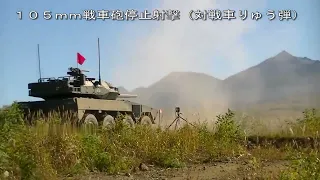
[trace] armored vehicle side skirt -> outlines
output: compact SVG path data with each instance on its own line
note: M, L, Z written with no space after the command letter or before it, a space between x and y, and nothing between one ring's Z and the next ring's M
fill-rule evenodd
M100 123L106 115L110 115L116 118L117 113L130 115L135 122L139 122L139 120L144 116L149 116L153 124L158 114L157 110L147 106L132 102L124 100L105 100L101 99L81 98L68 98L70 99L52 100L41 101L25 102L20 102L20 104L25 113L29 113L34 114L40 111L45 115L51 112L58 112L63 113L65 112L76 113L78 123L81 122L84 117L88 114L93 114Z

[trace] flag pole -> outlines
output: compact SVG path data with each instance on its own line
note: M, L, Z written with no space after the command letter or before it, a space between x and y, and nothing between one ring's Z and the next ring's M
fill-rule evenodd
M76 56L76 63L78 69L78 63L79 65L78 60L78 53L76 54L77 58Z
M101 86L101 77L100 64L100 50L99 37L98 40L98 53L99 67L99 83Z
M37 45L38 55L38 64L39 76L40 78L39 79L40 83L42 81L41 78L42 78L41 74L41 70L40 57L40 51L39 44Z

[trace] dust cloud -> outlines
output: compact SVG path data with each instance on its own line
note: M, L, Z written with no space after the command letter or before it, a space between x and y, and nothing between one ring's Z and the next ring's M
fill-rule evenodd
M232 72L236 72L248 66L246 60L248 56L247 52L241 41L244 35L249 32L255 30L255 25L254 21L243 21L239 19L230 21L226 20L212 22L211 20L203 21L193 21L189 19L189 14L190 10L198 10L218 9L222 10L234 8L237 11L243 7L244 9L261 7L263 3L258 4L254 1L250 0L238 2L236 1L214 0L200 0L196 1L188 0L173 1L169 0L162 0L155 9L176 9L180 11L181 19L176 21L168 21L153 23L144 27L135 26L138 28L146 28L150 29L149 33L136 37L130 47L126 45L128 42L124 41L123 58L126 59L125 64L119 64L115 70L113 80L122 86L130 90L142 86L146 87L159 80L171 72L186 71L201 72L215 76L219 72L215 72L214 69L219 69L219 63L227 64L231 69ZM220 99L213 103L207 102L203 102L206 107L205 114L213 114L212 110L219 106L227 107L228 98L227 95L217 95L213 94L212 97L206 97L207 100ZM193 99L202 99L196 96L204 97L191 90L188 97L193 96ZM229 69L224 71L224 76L230 75ZM195 112L189 112L190 116L195 113L199 115L200 111ZM188 92L183 93L181 88L180 93L188 94ZM187 86L192 88L192 83ZM205 90L205 87L200 88Z
M157 81L171 72L176 71L193 71L206 73L212 75L218 74L212 70L220 65L218 62L222 60L230 67L236 71L246 66L247 53L245 48L242 44L241 39L246 33L255 29L255 23L252 21L243 21L239 19L229 21L225 20L212 22L211 20L203 21L190 21L189 16L190 10L218 9L222 10L235 8L240 9L240 5L235 5L236 1L212 0L200 0L196 1L188 0L179 1L161 0L159 6L153 9L176 9L181 11L181 19L176 21L168 21L152 23L142 27L136 25L136 28L145 28L150 29L149 33L134 38L134 42L129 46L125 46L128 42L123 40L125 56L125 64L120 64L115 70L113 80L131 90L140 86L147 86ZM250 0L248 1L241 1L241 6L246 8L259 5L254 1ZM133 80L139 79L138 83ZM124 36L126 36L127 32L124 32Z

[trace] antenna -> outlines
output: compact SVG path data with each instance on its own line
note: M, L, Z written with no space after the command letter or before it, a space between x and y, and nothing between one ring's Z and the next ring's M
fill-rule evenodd
M40 79L39 78L40 83L42 81L41 78L41 70L40 57L40 53L39 44L37 45L38 53L38 67Z
M98 50L99 64L99 83L101 86L101 77L100 64L100 50L99 37L98 40Z

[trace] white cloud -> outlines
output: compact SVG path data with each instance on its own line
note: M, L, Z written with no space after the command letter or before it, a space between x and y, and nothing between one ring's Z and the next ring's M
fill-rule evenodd
M133 46L129 47L124 45L123 52L127 53L122 57L126 59L126 67L122 64L115 70L113 80L129 89L135 88L138 86L147 86L158 80L167 74L173 71L198 71L212 74L214 63L222 59L234 69L241 69L245 66L247 55L245 47L242 44L241 39L246 33L255 28L255 21L241 21L240 19L229 21L225 20L213 22L211 20L203 21L191 21L188 16L190 10L218 9L223 10L228 8L233 9L229 5L238 6L222 0L183 0L179 1L167 0L162 0L159 9L177 9L181 11L181 20L172 22L167 21L163 22L153 23L146 25L150 30L149 33L145 34L141 37L136 37ZM241 6L248 8L257 6L256 1L249 0L245 2L241 1ZM142 26L134 26L137 28L142 28ZM154 25L157 27L149 27ZM123 43L129 43L124 41Z

